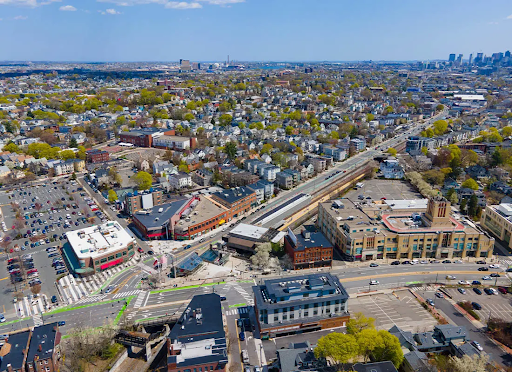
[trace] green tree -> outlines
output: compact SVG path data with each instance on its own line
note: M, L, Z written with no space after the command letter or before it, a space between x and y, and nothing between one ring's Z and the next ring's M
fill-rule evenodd
M60 158L63 160L75 159L75 154L73 150L64 150L60 152Z
M425 180L426 181L432 184L441 185L444 183L445 175L442 171L434 169L430 169L432 170L425 171L422 175Z
M435 135L439 136L447 132L448 124L445 120L438 120L433 123L434 130L433 128L433 130Z
M473 194L470 198L468 204L467 212L469 216L474 217L476 216L478 204L478 200L477 196Z
M292 126L287 126L285 129L285 131L287 135L291 135L293 133L294 129Z
M270 154L272 151L273 147L272 145L267 143L263 145L261 151L260 150L260 155L266 154Z
M368 115L367 113L366 120L368 122L369 122L373 120L374 120L374 115L370 113Z
M118 198L117 193L112 189L111 188L108 192L108 200L110 203L114 203Z
M184 120L189 121L194 120L195 118L193 114L189 113L188 113L184 115Z
M221 126L226 126L230 124L231 124L232 120L232 116L228 114L224 114L220 116L219 121Z
M152 185L152 178L150 174L146 172L142 171L139 171L133 178L137 185L139 190L145 190L149 189Z
M20 153L22 152L20 148L13 142L12 141L3 147L3 151L8 151L12 153Z
M370 359L372 353L381 341L377 329L364 329L355 335L359 348L358 354L364 358L364 362L368 362Z
M440 104L436 106L436 111L440 111L444 110L444 105Z
M400 342L397 337L393 335L387 331L383 330L378 332L380 339L379 343L372 352L373 359L378 362L383 361L391 361L398 370L404 358Z
M389 149L388 147L387 153L388 153L394 157L398 156L397 155L397 150L394 148L390 147Z
M469 188L473 190L478 190L479 188L478 184L477 183L474 179L470 178L467 179L467 180L462 183L461 187L465 188Z
M464 213L466 212L467 200L468 199L464 198L460 201L460 210L463 214Z
M328 359L338 366L339 366L348 362L353 358L357 356L359 349L356 339L353 335L334 332L320 338L317 343L317 346L314 351L315 357Z
M76 157L82 160L85 160L86 158L86 150L84 146L78 146L78 151L76 155Z
M230 159L234 159L236 157L237 147L236 143L234 142L227 142L224 148L224 152L227 154Z
M424 155L427 155L428 153L428 148L426 147L422 147L422 148L421 150Z
M375 329L375 319L370 317L366 317L362 312L358 312L353 314L347 324L347 333L352 334L356 334L360 332L365 329Z
M507 126L502 129L502 133L503 137L510 137L512 134L512 126Z
M68 146L71 148L77 148L78 146L78 144L75 138L71 138L71 139Z

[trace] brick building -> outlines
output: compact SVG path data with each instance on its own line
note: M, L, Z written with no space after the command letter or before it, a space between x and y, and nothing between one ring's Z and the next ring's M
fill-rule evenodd
M86 161L89 163L96 163L108 161L110 160L110 153L104 150L92 149L94 150L90 150L86 151Z
M131 216L136 212L143 209L150 209L156 206L163 204L165 201L162 190L149 188L151 189L144 191L135 191L132 193L127 193L124 200L124 207L125 213Z
M332 265L333 251L333 246L323 234L314 230L314 228L307 227L300 235L296 235L290 230L284 240L284 247L286 252L293 262L293 270L320 267L329 267Z

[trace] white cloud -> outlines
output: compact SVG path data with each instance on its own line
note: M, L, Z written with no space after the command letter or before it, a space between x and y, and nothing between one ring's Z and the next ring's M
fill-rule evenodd
M202 5L196 2L189 3L185 2L180 2L170 1L165 4L165 7L171 9L197 9L202 8Z
M74 6L68 5L64 6L61 6L59 9L59 10L64 11L75 11L77 10Z
M512 19L512 14L510 15L505 19Z
M241 3L245 2L245 0L197 0L200 1L207 2L208 4L215 5L225 6L227 5Z
M50 4L54 2L59 2L62 0L48 0L40 2L37 1L39 0L0 0L0 5L9 5L25 7L30 7L34 8L36 7Z
M122 14L114 9L107 9L106 12L108 14L113 15Z
M118 6L131 6L149 4L157 4L164 5L165 8L172 9L199 9L203 7L203 6L200 2L210 5L228 6L232 4L241 3L245 2L245 0L198 0L180 1L158 0L96 0L99 2L103 2L116 4ZM0 1L12 1L10 0L0 0Z
M19 15L20 16L16 16L15 15L14 20L25 20L29 18L27 16L23 16Z

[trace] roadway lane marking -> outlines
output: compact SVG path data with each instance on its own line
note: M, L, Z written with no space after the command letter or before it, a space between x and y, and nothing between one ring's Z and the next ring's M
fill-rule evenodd
M5 278L0 278L0 281L6 280L10 277L3 277Z
M188 303L190 302L190 298L186 300L177 301L171 302L161 303L153 305L150 305L139 308L142 309L149 309L161 307L165 306L169 306L175 304L183 304Z
M357 277L340 279L339 278L340 282L349 282L365 280L379 278L394 277L403 275L403 273L390 273L388 274L376 274L374 275ZM465 274L476 274L481 275L481 272L477 271L443 271L437 272L415 272L414 275L435 275L439 274L443 275L458 274L460 275Z

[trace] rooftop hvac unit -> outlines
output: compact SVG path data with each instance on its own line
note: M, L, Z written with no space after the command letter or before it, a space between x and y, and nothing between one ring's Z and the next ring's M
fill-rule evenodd
M159 208L158 211L160 213L164 212L163 211L163 208Z

